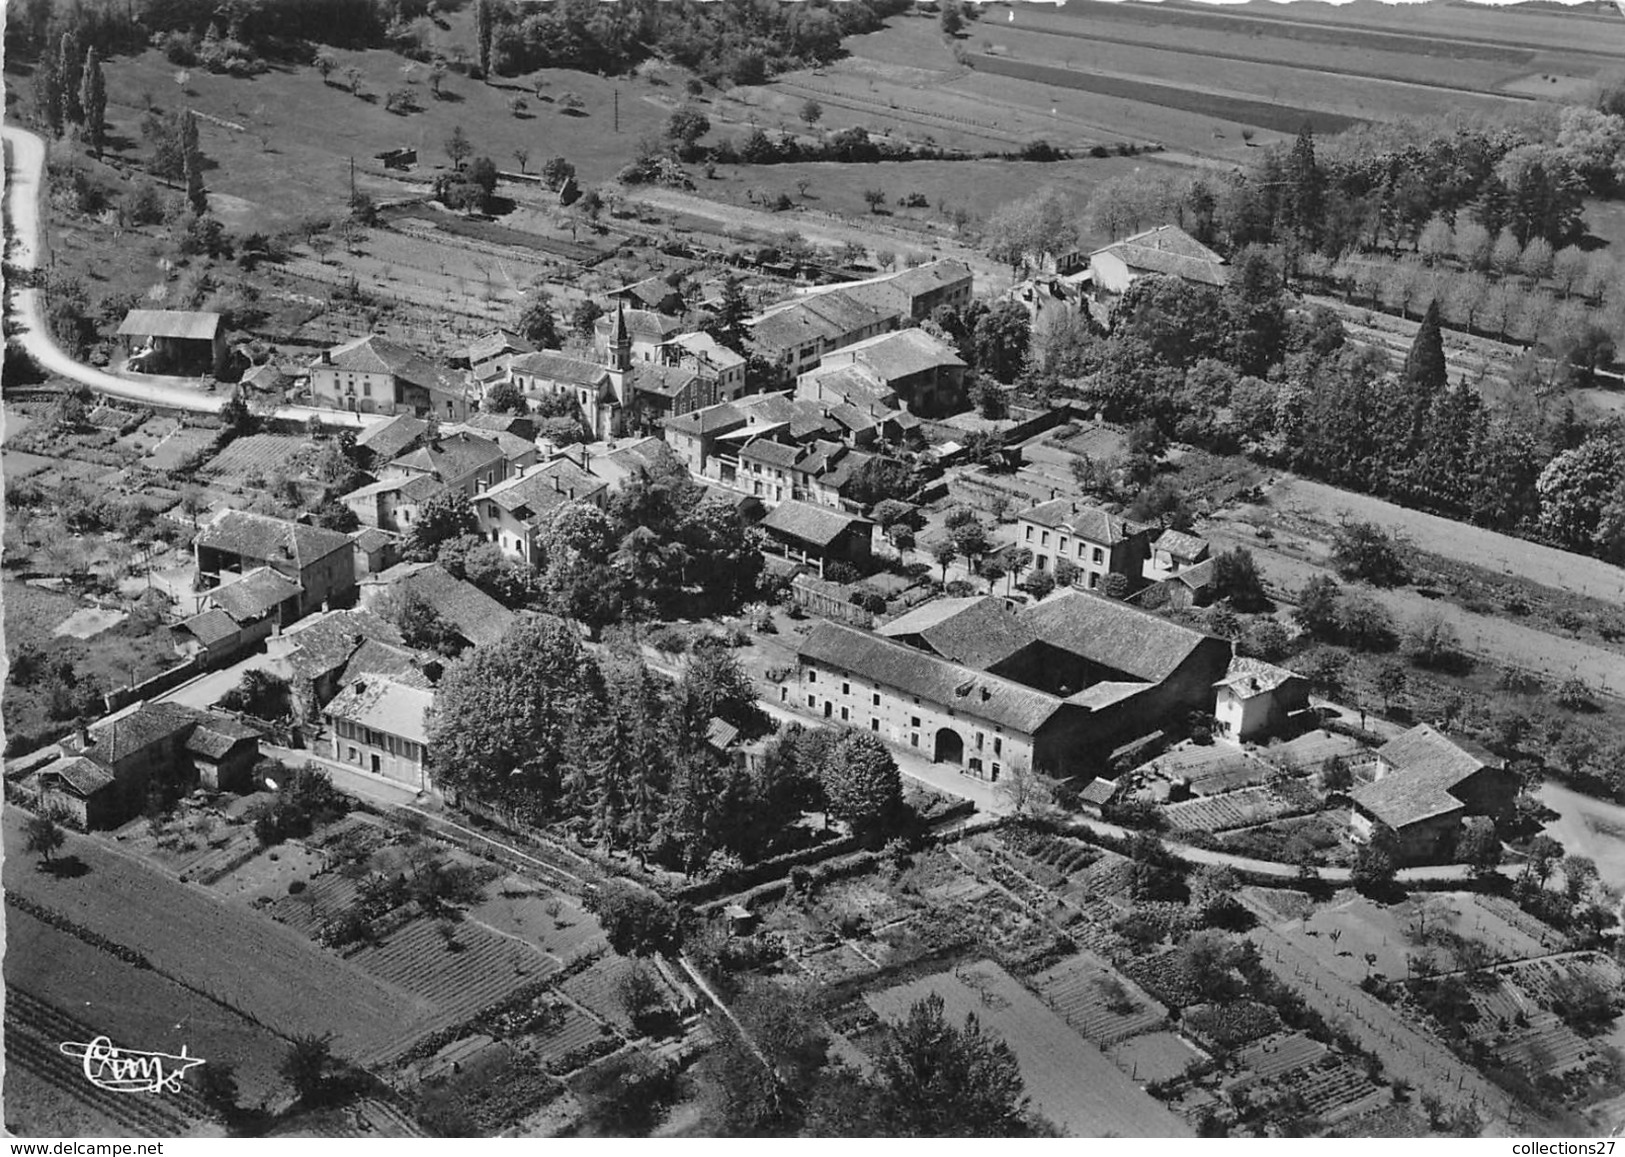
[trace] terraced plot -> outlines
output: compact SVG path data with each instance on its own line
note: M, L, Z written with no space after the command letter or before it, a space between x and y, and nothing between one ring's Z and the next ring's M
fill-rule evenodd
M1223 831L1264 823L1312 810L1317 801L1290 794L1284 796L1268 787L1256 786L1170 805L1164 809L1164 814L1171 828L1177 831Z
M1032 977L1029 986L1068 1024L1097 1045L1110 1046L1131 1037L1163 1027L1167 1022L1167 1009L1126 978L1121 977L1102 961L1088 953L1080 953Z

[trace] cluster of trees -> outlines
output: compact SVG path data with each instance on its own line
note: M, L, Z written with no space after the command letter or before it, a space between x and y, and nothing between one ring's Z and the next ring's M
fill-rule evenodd
M705 158L717 164L769 165L819 161L834 161L854 163L875 163L885 161L961 159L968 155L961 150L945 148L929 141L918 143L872 138L864 126L853 126L811 139L787 133L771 136L759 127L753 128L740 139L724 138L708 151L689 142L684 152L694 159ZM884 192L870 190L880 195L869 202L872 209L884 203Z
M722 1042L701 1064L708 1091L718 1102L709 1114L723 1136L910 1137L974 1138L1052 1136L1054 1128L1033 1112L1014 1053L1004 1041L984 1029L974 1013L959 1023L947 1017L944 1000L934 993L917 1000L900 1019L892 1022L872 1073L866 1075L831 1057L812 992L755 980L738 994L731 1007L749 1041L728 1023L717 1025Z
M896 822L900 800L899 772L888 750L872 735L794 732L777 740L756 769L748 770L714 748L708 739L713 719L730 723L745 741L763 736L772 726L756 702L753 682L721 645L699 645L678 683L667 687L638 660L594 660L573 628L553 616L528 614L499 643L476 648L450 666L440 684L429 722L429 746L437 781L447 789L510 810L532 823L560 823L609 851L624 850L673 870L720 873L775 853L795 836L791 825L807 810L820 806L864 833Z
M848 4L822 0L786 7L759 0L732 0L724 4L635 0L606 7L589 0L564 0L545 9L494 0L475 0L480 67L507 77L541 68L572 68L617 75L654 56L690 69L709 83L758 84L783 71L832 61L839 56L843 37L876 30L884 18L906 9L906 0L854 0Z
M1031 321L1025 309L1018 303L1009 301L991 305L974 299L958 309L944 303L921 327L952 346L963 360L977 373L1006 384L1014 382L1028 364L1032 337Z
M61 137L65 131L71 131L85 141L99 159L105 142L107 96L105 79L97 46L85 43L78 22L72 22L56 39L56 52L41 50L33 77L37 113L54 136Z

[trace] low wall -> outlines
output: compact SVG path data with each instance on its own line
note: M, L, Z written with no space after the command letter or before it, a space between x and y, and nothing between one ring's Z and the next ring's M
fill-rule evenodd
M181 662L131 687L116 688L104 694L105 710L110 713L119 710L132 703L150 698L171 690L206 670L208 665L199 656Z

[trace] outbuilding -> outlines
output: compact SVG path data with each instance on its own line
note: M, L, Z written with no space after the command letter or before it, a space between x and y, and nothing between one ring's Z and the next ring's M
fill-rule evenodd
M146 373L179 375L220 374L226 364L227 348L221 314L209 312L135 309L127 314L117 333L125 349L128 369Z

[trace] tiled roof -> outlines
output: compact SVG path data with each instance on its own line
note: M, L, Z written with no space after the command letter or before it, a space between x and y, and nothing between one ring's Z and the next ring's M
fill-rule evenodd
M328 350L327 360L314 363L312 369L331 367L352 372L387 374L423 388L444 392L462 393L462 383L458 376L412 349L376 335L368 335Z
M941 368L964 367L966 363L951 348L922 329L911 328L895 332L877 335L834 352L841 356L852 355L870 367L886 381L890 382Z
M897 395L891 387L877 377L869 367L861 365L823 365L807 372L801 380L818 388L821 393L841 399L843 403L866 410L871 406L891 409L896 407Z
M1213 637L1106 597L1069 589L1019 611L1020 620L1041 640L1136 679L1159 682L1174 672L1202 644Z
M1163 531L1153 543L1153 549L1160 552L1166 552L1178 559L1192 562L1205 558L1210 547L1206 540L1197 536L1169 529Z
M765 529L821 547L827 547L850 528L867 529L871 524L865 520L825 507L792 500L780 504L759 524Z
M897 639L917 635L928 648L945 659L979 669L985 669L1032 643L1036 637L1003 600L990 596L935 599L877 628L878 634Z
M238 633L239 627L229 614L216 606L179 622L176 629L186 631L204 645L209 646L233 637Z
M479 495L477 502L491 502L517 517L534 521L555 508L570 502L588 500L605 489L604 481L583 470L572 461L561 457L527 470L521 477L508 479Z
M196 542L202 546L256 560L267 561L290 561L302 568L351 545L348 536L339 532L245 511L227 509L199 531Z
M1016 518L1042 526L1064 530L1093 544L1106 546L1119 544L1150 529L1099 507L1084 505L1068 499L1055 499L1037 505L1019 514Z
M385 548L394 541L394 537L386 532L374 527L365 527L359 530L351 532L351 538L357 548L363 552L369 554Z
M881 419L852 404L844 402L829 409L829 416L837 421L845 428L855 433L875 428L880 424Z
M477 411L471 414L458 426L478 432L494 432L507 433L528 440L533 440L535 432L535 417L524 414L498 413Z
M1096 777L1078 793L1078 799L1083 802L1099 806L1109 802L1115 797L1119 785L1114 781Z
M972 272L965 262L954 259L939 259L898 273L888 280L891 285L917 297L951 285L956 285L972 278Z
M743 356L723 345L710 335L702 331L679 334L674 338L675 342L685 350L711 363L720 371L744 365L746 360Z
M324 709L324 714L332 718L341 719L423 745L427 742L425 715L434 702L434 693L381 677L370 677L354 681L337 694Z
M440 493L446 488L444 482L430 474L412 474L408 476L386 479L360 487L344 495L342 500L369 499L381 494L398 494L401 500L422 503Z
M636 363L627 374L627 381L633 391L669 398L677 397L701 375L695 370L680 366L672 366L656 363Z
M245 573L240 577L209 590L205 597L239 624L249 624L277 609L283 602L300 594L302 589L299 585L278 572L267 567L259 567Z
M221 314L211 312L133 309L129 311L117 332L118 336L156 337L212 341L220 329Z
M707 742L712 746L720 750L725 750L737 740L739 733L738 728L724 720L713 716L708 722Z
M79 755L62 756L43 767L36 773L36 777L56 776L76 795L86 798L113 785L117 781L114 773L106 766L97 760Z
M1168 581L1178 581L1193 590L1199 590L1211 584L1216 567L1214 559L1210 558L1182 570L1171 576Z
M623 310L626 329L632 336L660 342L676 333L681 327L678 319L652 310L635 308ZM616 313L606 313L595 320L595 329L606 335L611 334Z
M401 414L364 430L357 436L356 443L357 447L369 450L377 461L387 461L396 457L414 445L422 438L429 428L428 422L411 414Z
M805 662L822 663L921 700L950 707L958 712L1031 735L1064 706L1059 698L1000 677L969 670L960 665L923 653L916 648L838 623L826 621L819 624L800 647L799 656Z
M1449 738L1427 724L1419 724L1376 750L1380 759L1391 768L1373 782L1358 786L1349 794L1357 805L1394 829L1447 814L1464 806L1463 801L1450 793L1453 788L1484 768L1500 766L1500 760L1474 743Z
M88 729L91 742L88 748L81 746L77 735L71 735L61 741L61 746L78 754L89 754L106 765L114 767L134 754L187 732L197 721L198 715L186 708L171 703L146 701L131 711L99 722Z
M1302 679L1294 672L1253 657L1235 656L1231 660L1224 679L1214 684L1218 687L1228 686L1244 698L1273 691L1292 679Z
M344 667L364 640L372 639L397 647L404 643L398 629L379 616L364 610L340 610L326 613L304 621L285 633L284 639L295 647L288 660L295 673L305 678L317 678Z
M362 639L343 669L340 681L348 683L359 677L370 675L385 676L408 685L432 690L432 684L421 670L419 656L410 650L371 639Z
M803 452L801 447L778 442L768 438L755 438L739 450L740 460L749 460L781 469L792 469L796 467Z
M540 351L515 357L510 365L512 373L522 373L549 381L569 384L581 387L599 388L608 380L608 370L602 365L554 351Z
M1127 238L1092 253L1091 258L1109 252L1130 268L1141 272L1178 277L1217 286L1226 284L1228 272L1220 256L1174 225L1164 225Z
M257 743L261 736L261 732L250 726L225 716L210 714L200 720L186 741L185 748L188 752L213 760L219 760L240 744L251 740Z
M496 442L464 431L442 435L437 439L390 461L389 466L436 476L444 483L450 483L506 461L506 454Z
M498 328L471 342L464 353L472 366L509 352L524 353L534 352L535 346L519 334L502 328Z
M813 342L827 342L842 338L859 330L883 323L888 315L860 302L840 291L801 299L760 317L750 324L752 341L769 349L789 349Z
M267 390L279 388L290 380L288 375L270 363L253 368L242 376L241 383L245 386L256 389Z
M747 420L746 415L732 403L722 403L664 419L663 426L676 432L693 436L723 432L744 426Z
M1094 251L1090 255L1114 251L1126 246L1150 250L1207 262L1222 262L1223 258L1176 225L1162 225L1135 234Z
M393 585L398 589L419 596L473 645L485 645L497 642L507 633L515 617L513 613L478 588L453 576L438 564L431 564L412 573Z

